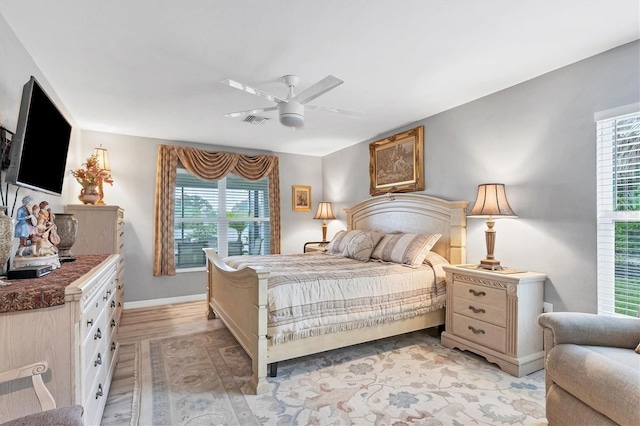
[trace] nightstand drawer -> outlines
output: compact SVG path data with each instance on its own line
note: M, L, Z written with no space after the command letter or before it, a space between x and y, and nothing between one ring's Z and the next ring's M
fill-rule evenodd
M492 288L474 284L469 284L456 281L453 286L453 294L454 298L458 298L465 299L474 303L481 303L486 305L490 305L499 310L506 310L506 291L501 289Z
M453 314L453 333L458 336L477 343L500 352L505 352L506 348L506 329L457 314Z
M494 306L481 303L477 301L454 297L453 309L455 313L459 314L482 321L491 323L502 327L506 327L506 310L497 308Z

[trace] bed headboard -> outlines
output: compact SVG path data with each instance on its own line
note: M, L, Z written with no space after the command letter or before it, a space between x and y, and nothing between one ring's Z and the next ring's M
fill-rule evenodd
M416 233L439 233L443 235L432 250L445 257L453 264L461 264L466 263L466 213L467 201L449 201L425 195L396 193L389 195L384 195L373 197L346 209L348 230L360 229L371 230L387 233L397 232Z

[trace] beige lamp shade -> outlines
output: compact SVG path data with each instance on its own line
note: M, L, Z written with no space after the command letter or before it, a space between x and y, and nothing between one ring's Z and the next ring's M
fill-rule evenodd
M322 241L326 243L327 224L327 220L331 220L336 219L332 211L332 207L330 202L320 202L317 210L314 216L314 219L318 219L323 220L322 227L323 238Z
M107 150L101 146L94 149L93 155L97 156L97 164L98 168L107 171L111 171ZM103 205L105 204L104 200L103 183L101 178L99 182L98 188L100 197L96 204L99 205Z
M475 203L467 216L473 218L483 218L491 216L497 216L515 218L517 216L508 203L504 184L491 183L489 184L483 184L479 185Z
M514 218L518 217L508 203L504 184L493 183L479 185L475 203L466 217L473 218L488 218L487 223L488 228L485 232L487 252L487 258L481 261L479 266L485 269L496 270L501 270L502 268L499 261L495 259L494 254L496 231L493 229L495 224L493 217Z
M106 171L111 171L108 155L106 148L98 147L100 148L94 148L94 150L93 154L97 156L98 162L98 167Z

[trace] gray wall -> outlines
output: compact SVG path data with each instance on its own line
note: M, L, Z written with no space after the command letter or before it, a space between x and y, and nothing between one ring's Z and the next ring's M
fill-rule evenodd
M279 156L280 165L281 218L282 226L282 253L301 252L305 241L316 240L321 236L320 222L312 220L313 212L292 212L292 185L308 185L312 187L312 207L316 208L322 189L322 159L318 157L263 152L256 150L238 150L227 147L173 141L88 131L82 131L84 150L88 156L95 147L102 146L108 150L114 181L113 186L104 186L106 204L122 206L125 211L125 233L124 242L126 302L137 302L206 294L206 279L204 271L179 273L170 277L154 277L152 273L153 257L153 217L157 148L159 144L189 146L210 151L225 151L246 153L256 155L266 154ZM78 184L75 189L79 192L80 188Z
M291 208L291 185L312 185L313 208L320 200L332 201L339 219L329 222L329 237L345 226L343 209L369 197L368 143L418 125L425 125L425 154L426 194L457 200L473 201L477 184L493 181L505 182L512 207L519 215L518 219L497 221L496 257L506 266L545 272L550 276L545 287L545 299L554 304L555 310L596 312L595 124L593 118L596 112L640 101L640 42L634 42L478 100L387 133L322 158L280 154L283 253L300 252L304 242L321 238L320 223L312 219L314 211L294 214ZM100 143L109 150L115 183L105 188L106 203L121 205L125 210L126 302L132 302L202 294L205 290L204 272L186 273L173 277L152 277L153 197L157 144L182 144L210 150L229 148L93 132L81 132L71 116L67 115L74 126L67 168L76 168ZM0 18L0 104L0 124L15 131L22 87L34 74L63 111L65 107L1 15ZM476 262L485 257L484 230L486 226L482 220L469 219L467 262ZM21 190L19 197L31 193L39 200L47 200L57 212L68 203L76 203L80 186L69 175L61 198Z
M24 47L0 14L0 113L0 124L12 131L16 128L23 86L33 74L72 124L73 129L67 165L68 170L76 168L101 144L108 149L115 182L112 186L105 185L105 202L111 205L119 205L125 209L125 274L126 290L125 299L126 303L199 295L206 293L205 272L182 273L174 277L152 277L152 264L153 212L157 145L164 144L192 146L203 149L233 151L254 154L272 154L254 150L234 150L223 147L94 132L81 131L77 124ZM282 236L282 253L301 252L305 241L317 240L321 237L320 222L312 219L314 212L292 212L291 185L308 185L312 187L313 211L322 193L322 159L317 157L283 154L276 154L280 160L280 173ZM55 212L63 212L66 204L78 204L79 184L69 175L65 180L62 197L57 197L23 189L19 191L18 199L29 193L38 201L47 200ZM13 203L15 187L11 187L10 202Z
M423 193L448 199L474 201L477 184L491 182L506 183L509 202L520 218L496 220L497 239L495 254L504 266L548 273L549 277L545 285L545 300L552 303L556 311L597 312L596 257L596 153L594 113L640 101L640 42L636 41L469 103L326 156L323 160L324 198L334 202L340 214L339 220L330 222L329 236L344 226L344 208L369 197L368 143L419 125L425 127L425 167L426 187ZM476 263L487 254L484 239L485 222L480 219L468 219L467 262Z
M72 125L72 129L67 166L80 163L80 154L82 147L81 132L73 118L68 112L56 93L52 88L47 80L19 41L2 16L0 14L0 125L15 133L18 118L23 86L29 79L32 74L38 81ZM32 195L37 202L47 201L54 212L63 212L65 204L72 201L72 179L65 179L62 198L20 188L18 192L16 208L20 206L20 200L26 195ZM9 190L8 203L10 214L16 195L16 187L11 186ZM7 191L4 182L4 172L2 172L2 191ZM14 239L14 247L17 248L18 239ZM46 153L43 153L43 159L46 159ZM0 270L5 271L1 266Z

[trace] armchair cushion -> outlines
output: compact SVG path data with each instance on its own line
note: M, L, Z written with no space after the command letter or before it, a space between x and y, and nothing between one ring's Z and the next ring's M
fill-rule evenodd
M74 405L40 412L6 422L1 424L0 426L83 426L82 413L83 415L83 407L79 405Z
M549 425L599 424L640 425L640 357L634 350L640 340L640 319L628 317L607 317L594 314L561 312L563 313L543 313L538 318L538 323L543 327L545 355L546 412Z
M588 406L605 415L617 423L623 425L637 424L640 404L640 357L631 350L619 348L588 346L582 346L571 344L561 344L551 350L547 358L547 373L552 377L555 384L551 389L558 386Z

